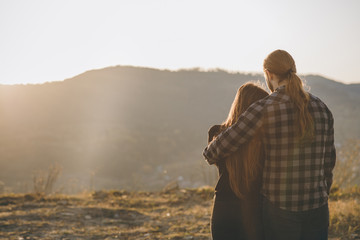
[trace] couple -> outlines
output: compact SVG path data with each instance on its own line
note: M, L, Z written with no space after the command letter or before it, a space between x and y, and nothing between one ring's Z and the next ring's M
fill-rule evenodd
M267 84L271 92L270 96L265 90L253 83L247 83L240 87L232 104L228 118L222 125L216 125L210 128L209 133L208 144L203 153L209 164L215 164L219 170L219 180L215 189L215 197L211 223L212 239L217 240L246 239L251 240L318 240L327 239L329 220L328 198L332 181L332 171L335 165L336 156L334 142L333 116L326 105L318 98L304 90L301 79L297 76L295 63L291 55L283 50L276 50L266 57L263 64L264 73Z

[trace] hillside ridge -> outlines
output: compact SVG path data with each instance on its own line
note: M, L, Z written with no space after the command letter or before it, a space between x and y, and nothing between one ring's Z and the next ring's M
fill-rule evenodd
M0 132L1 149L0 154L0 180L15 191L22 191L31 187L31 178L35 171L41 170L46 171L50 165L57 163L63 167L61 183L65 189L69 189L71 179L78 181L79 188L89 188L92 180L95 188L104 189L114 188L155 190L160 188L170 181L180 179L183 187L197 187L207 184L213 184L217 177L215 169L207 165L203 159L201 153L206 144L208 128L225 120L236 92L241 85L248 81L260 81L265 85L262 74L238 73L231 73L221 70L203 72L196 69L174 71L132 67L117 66L96 70L91 70L61 82L52 82L40 85L22 85L0 86ZM304 76L311 92L324 101L333 113L335 120L335 140L339 146L349 139L360 139L360 129L358 125L360 118L360 85L347 85L315 75Z

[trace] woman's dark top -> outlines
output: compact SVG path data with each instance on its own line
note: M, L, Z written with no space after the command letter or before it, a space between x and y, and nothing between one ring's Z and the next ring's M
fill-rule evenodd
M241 239L248 240L259 240L263 239L262 214L262 198L260 193L261 181L260 177L251 183L250 187L250 191L244 194L244 198L240 199L235 195L230 186L229 175L227 170L225 161L219 161L217 165L219 174L219 178L215 190L215 197L212 216L211 219L211 229L213 240L219 240L223 239L230 240L237 240ZM211 141L213 137L220 133L220 125L216 125L209 129L209 136L208 141Z
M215 187L215 193L217 200L228 201L238 201L239 199L232 190L230 186L229 175L227 170L226 167L225 161L220 161L217 165L219 177L218 181Z

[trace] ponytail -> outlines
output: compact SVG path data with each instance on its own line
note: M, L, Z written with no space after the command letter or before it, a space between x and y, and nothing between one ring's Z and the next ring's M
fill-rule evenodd
M312 116L308 110L308 106L310 98L308 93L304 90L302 80L298 77L296 73L290 70L288 76L288 82L285 89L287 94L289 95L293 102L296 109L297 117L296 115L295 122L296 120L299 127L298 131L298 135L301 140L311 139L313 137L314 133Z

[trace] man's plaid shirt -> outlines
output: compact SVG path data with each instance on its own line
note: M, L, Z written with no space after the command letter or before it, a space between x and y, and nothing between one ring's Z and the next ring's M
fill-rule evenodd
M314 139L310 142L301 143L295 133L296 129L294 122L295 117L294 106L290 98L285 92L285 88L283 85L267 97L253 104L242 114L237 122L221 134L206 147L203 154L210 164L223 160L232 153L236 151L241 144L248 142L260 128L263 133L262 138L265 154L262 185L262 194L276 206L280 208L292 211L304 211L321 207L327 203L329 193L332 182L332 171L335 165L336 156L334 144L334 137L333 118L332 114L325 104L318 98L310 94L310 101L308 107L314 121Z

